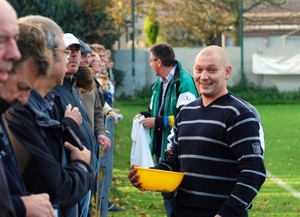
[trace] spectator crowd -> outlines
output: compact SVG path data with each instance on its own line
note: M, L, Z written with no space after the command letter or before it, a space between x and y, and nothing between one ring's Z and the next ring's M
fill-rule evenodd
M65 33L57 23L49 18L37 15L33 15L17 18L17 14L10 4L4 0L0 0L0 106L1 110L0 133L0 208L1 216L34 217L58 216L62 217L91 216L96 206L93 199L103 200L102 195L98 195L100 152L105 153L111 148L111 140L106 134L105 119L108 115L113 117L116 125L118 122L118 112L113 108L114 94L113 62L110 51L100 44L87 44L71 33ZM106 198L108 207L104 208L110 211L122 211L123 207L117 207ZM76 143L84 144L81 149L77 148Z

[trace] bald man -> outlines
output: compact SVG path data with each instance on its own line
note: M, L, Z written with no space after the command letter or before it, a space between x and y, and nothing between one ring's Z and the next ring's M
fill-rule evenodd
M247 102L237 97L228 91L226 85L232 71L226 51L222 48L217 46L208 46L199 52L195 59L194 70L194 79L200 98L183 107L176 118L174 130L174 139L172 143L172 155L153 168L159 169L184 172L185 174L176 194L174 208L170 217L247 217L252 201L258 192L266 177L266 172L263 160L262 138L260 136L260 123ZM128 177L134 186L142 190L134 165Z
M49 194L40 194L28 196L19 172L13 152L11 151L9 141L5 132L1 117L0 120L0 212L1 216L34 217L54 217L55 213L49 200ZM16 43L19 33L19 27L17 23L17 16L15 11L8 2L4 0L0 0L0 112L1 116L3 112L9 107L12 102L18 101L16 98L20 95L15 92L6 91L5 86L11 86L12 83L8 84L8 82L14 82L14 79L9 79L9 72L12 68L13 62L19 60L21 56ZM25 104L25 100L21 101ZM23 76L27 76L25 73Z

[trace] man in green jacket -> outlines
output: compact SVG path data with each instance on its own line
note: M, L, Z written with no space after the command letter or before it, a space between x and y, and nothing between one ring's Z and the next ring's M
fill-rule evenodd
M174 124L176 116L182 107L183 106L199 97L192 75L182 68L181 63L175 59L175 54L172 47L170 45L162 43L154 46L150 49L149 65L153 68L155 75L159 77L152 86L152 95L150 104L147 111L136 115L134 119L138 118L143 114L146 118L140 122L146 127L150 129L151 142L150 147L151 152L155 155L157 164L161 160L165 159L165 151L167 150L168 138L170 131ZM173 202L173 193L169 194L163 194L165 207L167 215L169 217L171 213Z

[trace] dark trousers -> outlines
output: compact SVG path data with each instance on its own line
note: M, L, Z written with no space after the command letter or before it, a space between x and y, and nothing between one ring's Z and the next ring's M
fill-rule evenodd
M162 193L164 204L165 211L167 215L167 217L171 217L171 213L174 205L174 199L176 192L175 190L175 192L167 193ZM156 164L157 164L161 161L161 157L162 141L162 130L156 130L156 145L155 154Z
M176 192L175 190L175 192L167 193L162 193L164 203L165 211L167 215L167 217L171 217L171 215L174 205L174 199Z
M177 203L175 203L171 215L171 217L214 217L218 212L218 210L207 209L192 207L187 207ZM231 216L234 217L248 217L248 213L246 210L245 212L238 216Z

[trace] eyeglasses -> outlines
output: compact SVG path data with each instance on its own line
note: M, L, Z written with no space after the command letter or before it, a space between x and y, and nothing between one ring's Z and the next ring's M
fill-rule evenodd
M150 64L152 61L157 61L159 59L157 58L153 59L150 59L148 60Z
M56 51L63 51L66 58L69 58L71 53L71 50L66 50L68 49L63 50L55 48Z

